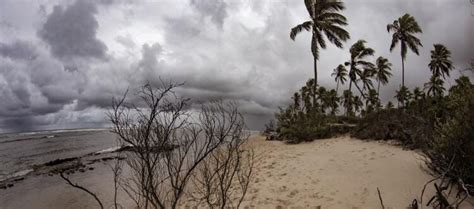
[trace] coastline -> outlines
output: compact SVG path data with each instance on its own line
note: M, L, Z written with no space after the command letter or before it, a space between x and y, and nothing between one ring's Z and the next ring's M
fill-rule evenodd
M349 208L353 209L372 208L381 208L376 189L380 189L386 208L405 208L414 198L419 196L423 185L433 177L423 171L423 162L421 156L416 151L408 150L381 141L366 141L355 139L345 136L299 144L290 145L279 141L266 141L263 136L257 135L250 138L247 146L253 147L258 155L256 171L248 193L243 204L243 208L318 208ZM0 190L0 202L3 208L52 208L96 208L96 204L93 199L82 191L72 188L56 175L32 174L28 178L20 182L11 188ZM104 202L106 207L111 205L113 185L110 161L101 160L89 165L96 169L71 174L71 179L96 193ZM125 208L133 207L133 203L124 193L119 192L120 204ZM424 199L429 199L433 193L432 188L428 187ZM463 208L472 208L466 201Z

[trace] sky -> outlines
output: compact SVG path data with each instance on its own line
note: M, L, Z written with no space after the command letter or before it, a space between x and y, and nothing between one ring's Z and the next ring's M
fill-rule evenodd
M310 48L310 33L302 32L293 42L288 36L292 27L309 19L303 0L86 0L2 0L0 4L0 132L13 132L52 129L108 127L109 123L106 114L113 98L121 95L128 89L133 92L146 82L155 82L161 79L185 84L175 91L181 96L191 99L191 106L216 99L233 100L238 103L250 129L260 129L274 114L278 107L287 105L293 92L297 91L313 74L313 61ZM410 88L423 85L431 74L428 68L429 56L434 44L443 43L452 53L452 59L456 67L446 85L450 86L461 73L473 78L472 72L465 71L474 59L474 5L468 0L346 0L346 9L342 12L348 19L347 29L351 36L342 49L331 46L320 52L320 59L318 64L320 85L334 89L336 85L330 74L335 67L349 59L348 48L359 39L365 39L368 45L376 51L373 61L379 56L387 57L393 64L393 76L387 86L381 87L381 99L385 102L392 100L401 82L401 60L398 47L391 54L389 50L391 35L386 30L386 25L406 13L413 14L424 32L418 36L423 44L419 57L409 51L406 62L405 84Z

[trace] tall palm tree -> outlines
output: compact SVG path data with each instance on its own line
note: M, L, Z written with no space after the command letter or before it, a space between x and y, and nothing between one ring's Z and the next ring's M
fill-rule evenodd
M336 0L304 0L306 8L309 14L310 20L304 22L291 29L290 37L293 41L298 34L304 30L311 31L312 33L311 49L314 60L314 80L317 87L317 61L319 58L319 47L326 49L326 42L323 36L325 35L328 40L339 48L342 48L342 42L348 40L350 37L348 32L341 27L347 25L347 19L342 15L339 12L345 9L344 3L340 1Z
M400 42L401 46L402 70L402 86L404 86L404 61L405 61L408 48L416 54L419 55L418 47L422 45L421 41L414 35L417 33L422 33L421 29L414 17L408 14L406 14L396 20L391 24L387 24L387 29L388 33L393 32L391 45L390 46L390 51L392 51Z
M446 75L449 77L449 72L454 69L454 66L451 60L451 53L444 45L440 44L434 44L434 50L431 50L431 60L428 66L432 72L434 76L443 76L444 79Z
M389 77L391 77L392 76L391 69L392 64L385 58L381 56L377 58L374 70L375 78L376 79L378 83L377 88L377 94L379 94L380 88L380 84L386 85L388 82Z
M434 97L438 97L442 96L445 89L443 85L444 85L444 81L438 76L434 75L432 75L429 81L430 82L425 83L424 87L427 91L427 95L430 95Z
M350 54L351 56L349 61L344 63L345 66L349 66L349 91L351 91L352 83L354 83L359 91L360 91L361 95L365 98L365 96L363 92L359 87L356 82L358 76L362 75L362 70L373 69L374 65L370 62L363 59L367 58L368 56L372 56L375 52L373 49L365 46L366 41L364 40L359 40L351 46L350 50Z
M343 84L342 85L346 82L347 70L344 66L344 65L341 64L337 66L338 67L334 69L332 74L330 75L335 77L335 81L337 82L336 93L338 92L339 83Z

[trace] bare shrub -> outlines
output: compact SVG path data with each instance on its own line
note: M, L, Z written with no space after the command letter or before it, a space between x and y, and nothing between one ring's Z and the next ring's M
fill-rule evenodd
M122 177L120 183L123 189L133 200L138 208L177 208L183 196L194 191L203 191L208 187L215 187L230 188L228 184L235 180L240 183L241 203L250 181L253 165L253 157L245 153L252 153L251 150L242 150L242 144L249 138L245 133L243 119L235 103L214 102L207 105L202 105L201 110L196 113L186 110L189 100L177 96L173 90L180 85L171 82L167 83L162 82L161 87L157 87L147 84L138 92L138 96L141 100L138 106L125 103L126 94L119 100L114 101L110 118L114 126L112 131L117 134L120 142L124 145L131 146L131 151L127 153L126 163L130 169L130 175ZM216 182L214 178L210 181L189 187L189 182L200 182L199 180L207 171L221 180ZM219 200L225 200L218 203L222 207L226 207L234 201L229 200L231 193L221 191ZM211 170L203 171L206 167Z

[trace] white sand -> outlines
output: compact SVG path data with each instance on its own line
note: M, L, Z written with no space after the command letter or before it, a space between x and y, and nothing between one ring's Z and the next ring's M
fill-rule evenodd
M422 157L414 151L406 150L383 142L365 141L344 137L313 141L315 142L291 145L276 141L264 141L264 137L258 137L253 140L257 152L261 154L261 161L257 169L255 181L245 202L247 206L258 208L313 208L320 205L322 209L329 208L348 208L352 209L381 208L377 192L377 186L381 191L385 207L397 209L406 208L414 199L420 195L424 183L433 178L422 170ZM431 186L425 197L425 201L431 197L432 191Z

